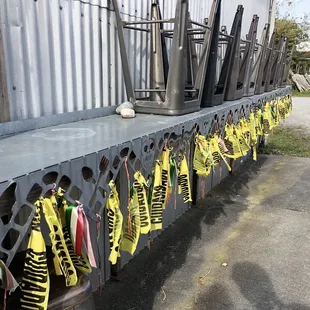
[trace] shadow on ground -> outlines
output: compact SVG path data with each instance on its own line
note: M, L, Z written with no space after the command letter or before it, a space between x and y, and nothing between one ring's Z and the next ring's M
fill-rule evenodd
M286 304L282 302L280 298L276 294L272 282L267 272L257 264L249 262L242 262L240 263L236 263L232 268L232 278L244 298L249 302L251 309L260 310L310 310L310 307L298 303ZM223 284L217 283L207 288L206 293L202 292L198 295L194 309L211 309L209 310L239 309L234 304L230 296L229 291Z
M206 293L200 293L196 299L196 302L194 306L190 307L190 309L200 310L198 309L214 310L212 309L221 310L234 309L234 306L232 301L230 297L229 290L223 285L219 283L218 283L211 285L208 289Z
M238 286L240 291L245 298L250 302L254 309L259 310L270 310L274 309L285 310L310 310L310 307L295 303L291 304L283 304L275 292L270 278L266 271L258 265L250 262L241 262L243 263L238 263L233 266L232 278Z
M244 163L245 167L234 175L228 177L220 184L211 191L205 199L200 201L197 207L193 207L180 217L151 244L151 249L144 249L127 264L122 270L118 281L108 281L103 288L101 297L98 293L94 293L96 309L108 309L127 310L152 309L155 303L160 304L165 298L164 294L169 293L162 290L167 279L181 268L191 254L190 265L182 276L183 282L197 271L202 260L202 245L212 241L226 228L238 220L238 215L246 209L246 205L235 201L241 194L245 202L249 191L247 183L256 176L267 158L263 156L256 162ZM219 285L215 285L204 298L205 302L217 297L226 301L226 305L230 303L228 294L225 288ZM175 290L185 291L187 287L180 282L176 286ZM167 309L163 303L158 309Z

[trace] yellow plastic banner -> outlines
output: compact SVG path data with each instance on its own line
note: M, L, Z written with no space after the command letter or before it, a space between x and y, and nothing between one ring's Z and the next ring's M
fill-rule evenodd
M241 125L240 122L235 126L235 131L237 139L238 139L241 152L242 156L244 156L246 155L250 148L244 135L242 131Z
M139 240L140 234L140 216L139 207L138 196L136 191L133 192L133 197L131 198L130 207L131 227L128 226L129 224L127 220L126 222L122 238L121 245L120 247L122 251L126 251L133 255L136 249Z
M218 156L220 157L218 161L219 164L220 160L223 160L229 171L231 171L231 168L227 161L225 157L225 153L228 151L224 142L225 141L221 141L217 134L214 134L213 138L210 139L210 147L211 151L213 148L213 152L212 153L214 161L215 161L215 157L214 159L215 153L218 158ZM211 146L212 143L212 148Z
M86 255L84 249L82 252L82 256L79 257L77 256L72 243L69 232L68 231L66 226L64 227L63 228L63 234L66 245L70 256L73 263L76 268L82 272L87 273L91 273L92 269L90 265L89 261Z
M226 157L236 159L242 156L242 152L240 146L239 140L235 133L235 129L234 124L226 124L225 127L225 144L228 150L227 154L226 152L225 155Z
M285 101L283 98L279 100L278 104L278 108L280 119L280 120L284 120L286 116L286 110Z
M287 96L285 100L286 100L287 112L287 117L292 111L292 101L291 97Z
M169 184L170 174L170 157L171 149L167 148L164 148L161 155L161 164L162 162L161 169L161 177L162 193L163 209L165 209L167 200Z
M255 114L256 126L257 135L261 136L263 135L263 131L262 116L262 110L260 109L258 109Z
M248 123L245 117L243 117L239 122L240 124L240 128L243 136L245 140L248 147L248 149L250 149L251 141L250 130L248 124Z
M195 146L193 164L193 168L197 173L198 176L202 177L206 177L210 174L211 170L211 162L212 164L211 155L209 149L208 143L205 137L200 135L196 135L195 140Z
M212 155L213 161L213 165L216 166L220 163L221 158L218 145L218 141L217 136L213 136L213 137L209 139L209 145L210 151Z
M162 189L161 176L161 163L157 160L155 163L154 184L152 194L151 215L151 230L155 230L162 229L163 211Z
M135 182L134 183L134 190L136 191L138 198L139 209L140 215L140 220L141 234L148 234L151 228L150 215L147 199L146 188L147 188L147 184L145 179L141 173L137 171L134 175Z
M47 309L49 296L50 286L49 272L48 271L45 242L40 229L40 211L42 207L42 202L36 202L36 212L32 222L32 226L26 253L24 269L21 287L21 296L20 305L21 309L38 309L43 310Z
M220 150L221 153L224 154L228 152L228 150L226 146L225 141L220 137L218 137L218 143Z
M118 193L114 181L110 181L109 186L111 190L110 194L107 200L106 205L108 221L109 230L110 250L110 254L109 259L112 265L116 264L117 260L120 255L120 245L122 233L123 220L123 216L120 209L120 203Z
M279 106L279 102L277 99L274 103L273 109L274 125L274 126L278 126L280 123L280 119Z
M263 134L266 136L268 136L270 132L271 128L271 121L272 123L271 116L271 111L270 104L267 102L264 108L263 113Z
M269 120L270 120L269 127L270 131L277 125L276 122L276 116L274 112L275 107L275 103L273 100L270 104L269 113L270 113Z
M82 252L82 256L78 257L74 249L68 229L66 226L66 218L65 216L68 205L66 200L63 195L64 191L60 188L59 188L54 198L58 200L58 208L63 231L63 234L66 245L72 261L75 267L82 272L86 273L90 273L92 270L87 257L84 250Z
M64 238L61 225L57 217L51 201L52 200L44 198L43 201L43 210L45 217L47 223L50 231L50 237L52 246L52 250L54 254L54 263L56 275L64 275L65 279L66 286L73 286L77 284L78 279L76 271L68 251Z
M183 157L181 161L180 166L178 180L178 189L179 194L182 194L183 199L184 203L190 202L192 201L191 192L190 182L189 177L189 173L188 166L185 154L183 154Z
M256 119L253 111L251 111L249 116L249 120L248 124L250 133L251 141L253 156L253 160L257 161L257 132Z

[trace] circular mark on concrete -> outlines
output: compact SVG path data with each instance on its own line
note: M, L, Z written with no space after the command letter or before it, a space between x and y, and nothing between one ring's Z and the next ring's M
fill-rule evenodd
M93 137L96 133L95 131L87 128L55 128L57 129L52 129L48 131L42 132L38 132L33 134L32 137L37 138L43 138L44 140L53 141L69 141L79 139L84 139Z

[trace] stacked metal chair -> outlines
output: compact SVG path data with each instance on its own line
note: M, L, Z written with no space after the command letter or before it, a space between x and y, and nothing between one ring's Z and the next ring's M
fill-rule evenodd
M161 13L158 0L152 0L151 7L151 19L138 21L122 21L116 0L112 0L115 12L124 78L128 100L134 104L136 111L142 113L166 115L181 115L197 111L202 107L210 107L221 104L225 101L236 100L246 96L258 95L286 84L291 56L287 56L287 40L282 37L277 50L275 47L275 34L273 33L269 41L269 24L265 25L260 42L256 42L258 20L258 16L254 14L246 40L241 40L241 29L244 9L242 5L238 6L231 29L230 34L227 34L226 27L220 27L221 14L221 0L213 0L212 6L209 17L202 23L192 20L188 10L188 0L178 0L174 19L163 19ZM149 77L150 83L149 88L139 89L134 90L129 67L123 32L123 28L138 31L147 31L150 35L150 44L151 48ZM172 40L171 57L168 56L167 40ZM173 30L165 29L164 24L173 24ZM143 24L149 25L148 29L137 27ZM197 48L200 44L201 50L197 54ZM135 94L146 94L143 98Z

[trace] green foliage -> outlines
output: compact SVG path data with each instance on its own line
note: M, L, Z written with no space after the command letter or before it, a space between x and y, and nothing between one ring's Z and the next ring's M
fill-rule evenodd
M302 27L301 25L290 19L277 19L275 24L276 32L276 43L277 45L282 34L288 39L289 43L289 50L292 50L293 46L305 41L309 40L308 33L304 30L306 27ZM304 74L309 72L310 64L310 56L308 52L304 52L294 51L292 59L291 67L294 73Z
M286 0L277 0L277 18L275 23L276 33L276 43L277 45L282 34L288 39L289 45L289 50L291 50L295 44L297 45L301 43L309 40L308 32L310 28L310 17L309 13L305 13L301 16L297 17L291 14L292 8L298 5L298 0L292 0L290 1ZM309 72L310 66L310 55L306 52L294 51L292 60L291 67L294 73L304 74ZM279 9L281 6L281 15Z
M310 97L310 91L306 91L300 92L296 89L294 89L293 92L293 97Z
M294 73L303 74L309 73L310 65L310 58L305 56L306 53L304 52L295 51L293 55L293 56L291 64L291 68Z
M282 33L288 38L291 47L296 41L296 44L307 41L309 40L308 32L310 29L310 12L306 12L301 16L296 16L292 14L293 8L299 5L299 0L277 0L277 7L276 22L275 26L277 30L277 34L276 37L278 41Z
M307 41L309 38L307 33L301 25L290 19L277 19L275 23L276 33L276 43L278 43L282 34L288 39L289 43L289 48L293 48L292 47L295 43L298 44Z

